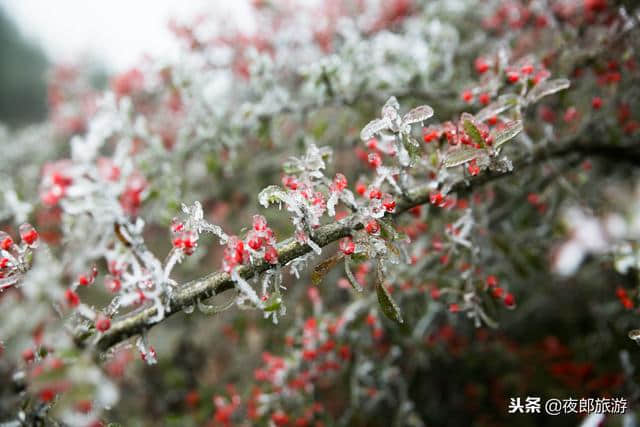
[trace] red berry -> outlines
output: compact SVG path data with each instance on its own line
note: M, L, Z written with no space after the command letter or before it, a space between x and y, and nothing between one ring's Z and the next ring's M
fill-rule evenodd
M53 400L56 394L54 390L49 388L45 388L39 392L39 395L40 399L44 402L49 402Z
M381 199L382 197L382 192L378 189L375 188L371 190L370 191L368 195L369 199Z
M376 220L372 220L367 223L365 228L368 234L377 234L380 230L380 226Z
M281 427L285 426L289 424L289 418L283 411L279 410L278 410L271 415L271 419L273 422L277 427Z
M465 90L462 94L462 98L465 102L470 103L473 99L473 95L471 91L469 90Z
M121 288L121 281L117 278L109 275L105 277L104 284L107 290L108 290L113 293L114 293L118 292Z
M478 167L475 158L468 163L467 169L472 176L477 176L480 171L479 165Z
M184 224L181 222L180 222L178 218L173 218L171 224L171 232L174 233L178 233L184 230Z
M5 269L8 265L10 260L9 259L5 257L6 258L0 258L0 270Z
M507 293L504 297L504 302L506 306L510 308L515 306L515 298L513 294L509 293Z
M483 105L488 105L490 101L490 97L489 94L485 93L483 93L479 95L479 102Z
M343 174L339 173L337 173L334 178L333 182L333 186L336 190L337 191L342 191L347 187L348 183L347 179Z
M96 320L95 322L95 326L97 330L101 332L105 332L110 329L111 323L109 317L103 315L99 315Z
M503 289L499 287L496 287L492 289L492 294L494 298L501 298L503 295L504 291Z
M487 285L491 287L494 287L498 285L498 281L497 277L493 275L489 275L488 277L487 275L486 281Z
M563 118L566 123L569 123L576 119L578 115L578 110L574 107L569 107L565 112L564 116Z
M350 255L354 253L355 249L355 244L352 239L351 237L347 237L343 239L342 239L339 244L339 249L346 255Z
M592 107L594 110L598 110L602 107L602 103L603 103L601 98L596 96L597 97L593 97L592 102Z
M19 231L22 241L26 243L30 247L36 247L38 242L39 236L38 232L28 223L24 223L19 227Z
M489 68L489 64L482 58L477 58L475 61L474 65L476 70L479 74L482 74L486 72Z
M277 251L273 246L269 246L265 251L264 258L268 263L272 264L276 264L278 261L278 255Z
M364 183L358 183L356 186L356 191L359 195L363 196L364 195L366 191L366 187Z
M282 179L283 185L292 190L296 190L298 188L299 184L295 177L289 176L284 176Z
M512 71L508 72L507 72L506 76L508 82L513 84L514 83L518 82L519 78L519 76L518 72Z
M444 200L443 195L439 192L435 192L430 194L430 202L431 204L440 205L442 204Z
M251 234L248 239L247 244L251 249L256 250L256 251L260 249L262 245L262 238L256 235Z
M533 73L534 69L535 68L531 65L523 65L521 69L522 74L528 75Z
M386 211L389 212L393 212L396 206L396 203L390 195L385 195L384 199L382 200L382 204Z
M80 301L79 297L77 293L70 289L65 290L65 298L67 302L67 304L71 307L75 307L79 305Z
M376 168L380 166L382 162L381 156L377 153L370 153L367 158L369 165Z
M6 250L6 251L10 250L14 243L13 239L5 232L0 231L0 249Z
M35 354L33 350L34 349L28 348L24 350L21 355L24 361L28 363L32 362L35 358Z
M253 229L256 231L264 231L268 228L267 226L267 222L265 217L261 215L254 215L253 218Z
M78 281L79 285L84 286L88 286L91 282L89 278L85 275L81 275L78 277Z
M460 308L458 304L454 303L449 305L449 312L455 313L460 311Z

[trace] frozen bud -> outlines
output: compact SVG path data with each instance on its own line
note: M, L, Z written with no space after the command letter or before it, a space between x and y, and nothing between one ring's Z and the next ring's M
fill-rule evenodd
M19 232L22 240L25 244L31 248L35 248L38 246L39 236L38 232L34 229L32 225L28 223L23 223L19 228Z

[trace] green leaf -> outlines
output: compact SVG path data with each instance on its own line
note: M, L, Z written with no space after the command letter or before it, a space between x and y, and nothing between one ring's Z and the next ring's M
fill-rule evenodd
M282 299L280 295L274 294L269 297L269 298L265 303L265 305L263 310L267 312L277 311L281 307L282 303Z
M421 158L422 154L422 147L412 136L408 136L405 138L403 138L403 144L405 148L409 154L410 160L413 164Z
M474 142L484 149L485 145L485 141L478 129L472 121L470 115L465 115L469 118L465 118L465 116L463 113L463 127L465 131Z
M379 304L383 313L390 319L402 325L403 321L400 310L397 304L393 299L384 285L384 279L380 262L378 262L377 269L376 291Z
M514 138L517 134L521 132L523 128L522 121L517 120L506 123L505 127L500 131L493 135L493 144L494 148L498 148L505 143Z
M338 252L338 253L328 258L319 264L315 267L311 274L311 278L313 285L319 285L328 272L345 256L342 252Z
M363 290L362 286L359 284L352 272L350 264L350 257L345 257L345 261L344 265L345 269L345 273L348 280L354 289L359 292L362 292Z

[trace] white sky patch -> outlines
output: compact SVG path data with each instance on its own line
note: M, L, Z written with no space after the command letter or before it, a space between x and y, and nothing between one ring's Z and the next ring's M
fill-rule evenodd
M146 54L156 57L171 58L176 56L178 47L174 37L168 28L169 19L175 16L179 21L192 18L203 12L208 12L225 18L227 22L231 20L240 20L249 13L250 6L244 1L186 0L120 0L98 1L76 0L0 0L0 5L16 23L25 36L40 44L54 63L75 62L82 58L95 59L111 70L122 71L136 64Z

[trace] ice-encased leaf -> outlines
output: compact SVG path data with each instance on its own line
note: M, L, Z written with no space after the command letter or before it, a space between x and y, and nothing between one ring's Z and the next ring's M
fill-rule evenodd
M493 144L494 148L498 148L505 143L514 138L517 134L521 132L523 128L522 121L518 120L506 123L504 128L493 135Z
M200 299L197 300L197 304L199 311L205 314L209 315L218 314L229 309L230 308L235 305L237 299L233 298L221 305L212 305L203 303Z
M364 141L368 141L370 139L376 134L383 130L390 128L390 121L387 117L380 119L375 119L369 122L362 130L360 134L360 138Z
M314 268L311 275L312 284L317 286L321 283L323 279L330 270L341 260L344 255L341 251L323 261Z
M403 116L402 121L405 124L409 124L421 122L428 119L433 116L434 112L430 106L426 105L422 105L411 110Z
M378 263L377 271L376 290L378 301L382 311L388 318L398 323L403 323L403 319L399 307L390 294L384 285L384 279L381 265Z
M480 152L478 149L468 148L460 148L460 149L447 153L444 160L443 164L445 168L454 167L465 163L472 160L478 156Z
M261 205L268 208L270 204L284 202L288 199L287 193L280 187L276 185L270 185L262 190L259 194L258 198Z
M396 114L400 107L399 102L398 102L396 97L395 96L391 96L385 103L382 108L381 113L383 117L384 117L390 114L393 115L394 110Z
M507 110L517 105L520 99L519 95L511 94L506 94L501 96L495 101L479 111L475 116L476 120L482 122Z
M353 274L352 269L351 271L350 259L349 257L345 257L345 273L347 278L351 285L356 291L361 292L363 291L363 289Z
M560 79L555 79L542 82L535 86L528 94L526 98L527 102L530 103L536 102L542 98L570 87L570 80L562 78Z
M479 130L473 122L474 120L473 116L467 113L463 113L462 118L463 127L465 131L473 141L481 147L485 147L485 142Z

